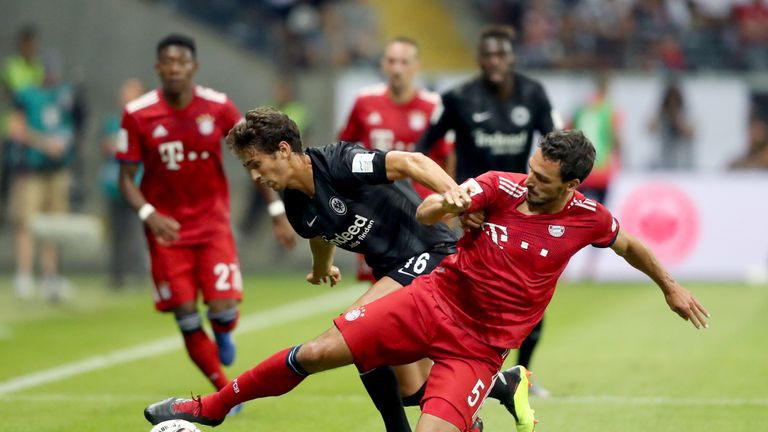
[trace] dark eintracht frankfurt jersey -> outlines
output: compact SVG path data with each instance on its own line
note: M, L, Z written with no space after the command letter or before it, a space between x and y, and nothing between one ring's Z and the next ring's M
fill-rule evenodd
M541 84L521 74L513 73L513 94L503 102L491 93L481 76L443 94L443 112L433 116L433 123L422 137L416 150L424 153L449 130L454 130L456 134L455 148L456 154L456 178L460 183L470 178L492 170L519 172L528 172L527 165L535 131L545 134L550 132L556 127L551 104Z
M306 149L312 164L315 189L315 195L311 198L297 190L285 189L285 201L287 216L295 231L304 238L313 238L318 236L339 248L364 254L366 261L375 271L390 270L397 264L424 251L453 247L457 237L444 225L427 226L419 223L415 218L416 209L422 200L406 181L393 182L387 179L385 163L386 152L366 149L353 143L341 142L330 146Z

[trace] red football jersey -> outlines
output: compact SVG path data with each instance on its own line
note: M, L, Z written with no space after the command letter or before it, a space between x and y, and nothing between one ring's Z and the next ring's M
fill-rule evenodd
M386 151L395 150L413 152L415 144L429 125L431 117L436 108L442 104L439 94L425 90L418 90L414 98L405 104L397 104L389 97L387 84L378 84L362 89L356 99L346 125L339 135L339 140L360 143L366 148ZM444 168L446 159L453 151L453 139L441 139L431 150L429 156ZM425 196L433 192L420 185L413 184L420 195Z
M160 89L154 90L127 104L124 110L122 121L122 139L116 157L120 161L143 163L144 171L140 188L146 199L158 212L174 218L181 224L180 237L176 245L188 245L206 242L215 236L230 229L230 212L228 188L222 161L222 139L241 117L237 108L225 94L200 86L195 86L193 100L184 108L176 111L167 104Z
M610 247L619 232L618 223L607 209L597 202L587 199L577 191L568 205L558 214L525 215L516 209L526 198L525 174L492 171L464 183L471 186L472 203L469 212L485 209L485 222L482 231L476 230L468 233L459 241L457 253L447 258L429 277L433 278L439 293L435 296L439 306L477 338L494 346L505 348L517 348L541 318L553 294L558 279L572 256L585 246Z

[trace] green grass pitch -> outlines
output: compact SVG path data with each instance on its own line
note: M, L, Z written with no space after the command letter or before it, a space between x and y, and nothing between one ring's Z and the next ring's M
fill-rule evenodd
M755 432L768 430L768 288L728 284L694 284L689 286L712 314L709 330L698 330L669 311L658 289L649 284L561 284L547 313L543 338L533 362L534 379L553 393L552 398L532 400L540 422L537 431L644 432ZM119 293L109 292L99 277L74 278L78 291L77 300L59 306L15 300L6 281L0 287L0 431L14 432L105 431L150 431L141 411L146 404L173 395L205 394L212 389L186 357L171 316L154 313L148 289ZM231 378L275 351L312 338L328 327L331 319L358 294L350 283L334 288L310 286L298 275L246 278L246 299L241 310L249 325L235 334L239 357L229 372ZM288 395L248 403L240 415L230 418L215 430L235 432L284 431L382 431L378 417L352 367L313 376ZM487 432L514 430L512 419L498 403L490 399L481 412ZM163 339L170 342L157 348L162 352L149 355L130 350ZM309 298L302 308L289 305ZM418 411L409 409L414 426ZM306 305L323 305L320 311ZM507 363L514 364L514 352ZM276 318L281 323L269 325Z

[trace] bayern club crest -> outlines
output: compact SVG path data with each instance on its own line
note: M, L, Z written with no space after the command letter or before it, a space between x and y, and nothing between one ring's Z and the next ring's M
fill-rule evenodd
M359 308L348 311L345 315L345 320L350 321L354 321L361 317L365 316L365 308L364 306Z
M198 129L201 135L210 135L214 130L214 119L210 114L206 114L198 117L196 119L198 125Z
M423 112L417 111L411 111L409 114L409 125L412 130L420 131L426 128L427 120L426 116Z
M550 235L556 238L562 237L564 235L565 231L565 227L560 225L549 225L548 227L548 231Z

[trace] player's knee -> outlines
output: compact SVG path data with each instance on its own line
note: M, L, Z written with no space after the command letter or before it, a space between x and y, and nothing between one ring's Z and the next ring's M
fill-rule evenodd
M195 309L190 313L184 313L176 312L176 316L175 318L178 326L182 333L186 335L187 334L194 333L202 328L201 318L199 313Z
M227 309L219 310L209 309L208 314L208 318L215 333L227 333L232 331L235 327L239 319L239 312L236 306Z
M343 341L326 334L314 340L303 345L297 354L297 360L304 369L310 373L314 373L346 365L351 363L352 359L348 349ZM340 333L337 337L340 339Z

